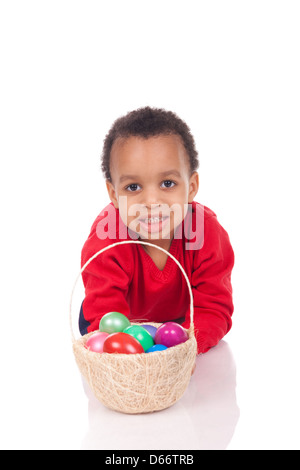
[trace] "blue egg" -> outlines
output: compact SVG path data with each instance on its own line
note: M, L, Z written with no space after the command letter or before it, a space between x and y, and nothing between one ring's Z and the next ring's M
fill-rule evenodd
M157 331L157 328L151 325L144 324L142 325L141 326L148 331L151 335L154 340L155 335Z
M147 353L155 352L158 351L162 351L168 349L166 346L159 344L155 344L155 345L149 348L146 352Z

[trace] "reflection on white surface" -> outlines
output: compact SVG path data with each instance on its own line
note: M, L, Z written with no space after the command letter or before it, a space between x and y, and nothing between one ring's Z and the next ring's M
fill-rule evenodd
M239 417L239 410L236 400L236 369L234 360L227 342L221 341L218 346L212 349L208 353L197 358L197 367L186 392L180 401L168 409L158 412L140 415L127 415L109 410L96 400L88 386L84 385L89 401L88 409L89 423L89 429L82 443L82 449L123 450L143 449L158 450L187 450L198 449L203 450L226 449L232 439Z

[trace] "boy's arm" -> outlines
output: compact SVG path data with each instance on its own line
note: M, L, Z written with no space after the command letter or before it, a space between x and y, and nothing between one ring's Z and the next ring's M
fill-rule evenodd
M196 252L194 258L194 270L192 274L192 284L195 310L194 313L195 333L198 345L198 353L204 353L217 344L229 331L232 325L233 304L232 297L231 274L234 263L234 254L227 233L218 222L216 217L212 216L205 220L205 236L203 248ZM189 313L182 326L188 328L190 324Z
M90 263L82 275L85 291L85 298L82 307L79 321L81 334L98 330L100 321L104 314L113 311L117 311L127 316L130 314L130 309L126 299L127 297L130 280L130 269L127 265L124 255L125 250L117 252L113 249L107 251Z

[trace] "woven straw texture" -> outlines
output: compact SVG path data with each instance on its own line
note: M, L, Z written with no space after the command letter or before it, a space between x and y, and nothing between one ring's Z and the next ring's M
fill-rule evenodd
M89 351L84 346L91 333L79 339L75 339L71 325L73 345L73 350L78 368L89 384L96 398L108 408L124 413L133 414L153 412L167 408L177 402L183 395L189 383L194 365L197 352L197 343L194 335L193 318L193 301L191 287L184 271L177 261L173 258L183 272L190 291L191 303L191 326L188 332L190 338L186 342L163 351L140 354L112 354L104 353L100 354ZM101 250L90 259L82 269L81 274L88 264L105 250ZM148 244L145 242L132 241L118 243L107 248L126 243L133 243ZM70 321L72 326L72 298L71 296L70 313ZM161 324L148 323L157 327Z

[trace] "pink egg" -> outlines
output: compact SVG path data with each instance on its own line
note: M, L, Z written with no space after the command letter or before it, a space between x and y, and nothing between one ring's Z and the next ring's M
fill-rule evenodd
M103 345L105 340L109 335L108 333L102 332L96 332L88 339L85 345L85 348L93 352L99 353L103 353Z
M180 324L173 322L167 322L159 327L156 333L155 338L155 344L161 344L167 347L171 347L183 343L187 341L189 337L187 332L183 328Z

